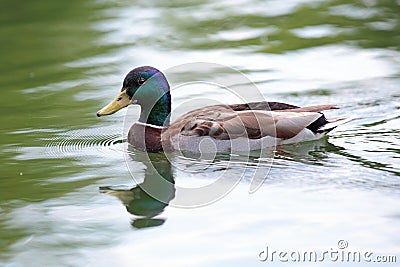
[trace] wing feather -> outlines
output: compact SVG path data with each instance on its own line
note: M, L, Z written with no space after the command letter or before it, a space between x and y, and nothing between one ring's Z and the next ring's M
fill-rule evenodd
M293 137L323 115L317 112L308 112L308 110L317 111L328 108L332 105L315 106L306 108L307 112L298 112L294 109L290 110L268 111L262 110L251 110L238 108L239 111L232 110L232 106L219 105L215 106L210 106L189 112L177 119L177 121L170 125L164 133L167 138L179 134L190 136L209 136L218 139L225 140L243 137L251 139L257 139L266 136L270 136L285 139Z

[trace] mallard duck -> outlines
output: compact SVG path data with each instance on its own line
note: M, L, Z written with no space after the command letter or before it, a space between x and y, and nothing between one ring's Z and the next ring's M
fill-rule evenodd
M170 124L171 103L170 86L164 74L156 68L148 66L142 66L131 70L124 79L121 91L112 102L97 112L98 117L112 114L131 104L137 104L141 106L140 118L130 129L127 137L129 144L142 151L154 152L178 150L196 152L223 152L253 150L261 149L265 147L318 139L325 135L339 125L349 121L345 118L327 120L321 111L325 110L336 109L336 105L326 105L310 106L301 108L293 105L277 102L257 102L228 105L214 105L193 110L181 116L174 122Z

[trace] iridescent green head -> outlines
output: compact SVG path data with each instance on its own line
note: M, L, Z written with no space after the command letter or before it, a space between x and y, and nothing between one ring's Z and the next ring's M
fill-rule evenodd
M163 73L155 68L148 66L143 66L134 69L127 74L123 82L123 85L121 91L113 101L102 109L96 113L98 117L112 114L125 107L131 104L137 104L141 106L141 113L139 121L145 123L161 126L165 125L169 123L169 116L171 109L171 104L170 87Z

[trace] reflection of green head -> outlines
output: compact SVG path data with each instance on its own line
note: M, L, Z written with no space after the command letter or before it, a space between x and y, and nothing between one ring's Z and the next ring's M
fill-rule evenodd
M135 150L135 153L129 154L135 162L143 162L146 166L145 176L143 182L134 187L129 190L117 190L105 187L99 189L104 192L119 198L126 207L128 212L142 218L135 218L131 225L137 228L156 226L163 224L164 220L159 218L152 218L163 212L164 209L175 196L175 188L173 174L171 167L171 164L164 153L145 153Z
M170 163L163 153L154 154L150 153L149 154L145 153L150 158L144 162L147 167L144 182L133 188L131 190L133 197L130 202L126 204L127 211L132 214L145 217L147 218L136 219L133 223L133 227L137 224L142 226L142 227L159 225L158 223L163 224L155 219L149 219L161 213L168 204L175 196L175 192L174 181Z
M126 207L128 212L134 215L142 216L150 218L155 216L161 213L168 204L160 201L152 197L142 190L139 186L132 189L131 190L135 198L131 200Z
M136 219L132 222L132 226L139 229L144 228L158 226L162 225L165 221L164 219L145 218L138 218L140 219Z

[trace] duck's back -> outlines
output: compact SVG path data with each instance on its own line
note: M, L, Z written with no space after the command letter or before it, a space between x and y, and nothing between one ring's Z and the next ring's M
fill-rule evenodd
M335 108L333 105L328 105L299 108L295 106L283 103L275 102L256 102L254 103L227 105L219 105L209 106L191 111L181 116L163 132L163 139L168 140L174 149L181 150L199 151L199 147L202 142L215 147L211 149L218 152L225 151L227 152L232 150L232 145L236 143L237 149L251 150L260 149L266 146L271 146L283 140L287 140L296 136L310 126L317 130L328 122L323 114L318 111ZM313 133L311 129L307 129L307 133L310 132L308 138L312 137ZM315 132L316 138L319 133Z

